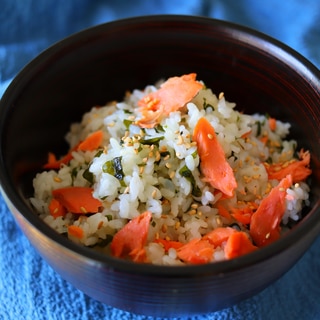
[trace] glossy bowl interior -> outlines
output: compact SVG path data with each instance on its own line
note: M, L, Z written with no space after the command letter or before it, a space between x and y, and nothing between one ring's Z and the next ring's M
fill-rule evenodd
M319 70L294 51L282 44L259 33L233 24L201 17L171 16L152 16L117 21L98 26L78 33L52 46L25 67L9 86L0 103L0 178L2 193L19 226L44 259L64 278L88 295L109 305L136 313L158 316L174 316L210 312L229 306L260 291L285 273L306 251L320 231L320 106L320 79ZM126 90L141 88L160 79L195 71L215 93L224 92L227 100L236 102L238 109L248 113L267 113L292 124L291 135L300 145L311 151L312 157L311 205L304 212L305 218L289 234L270 246L238 259L209 265L184 267L165 267L135 264L100 255L88 249L74 244L62 236L57 234L41 221L29 205L28 198L32 193L32 178L46 160L48 151L64 154L67 148L63 138L71 123L80 120L82 114L94 105L103 104L109 100L122 99Z

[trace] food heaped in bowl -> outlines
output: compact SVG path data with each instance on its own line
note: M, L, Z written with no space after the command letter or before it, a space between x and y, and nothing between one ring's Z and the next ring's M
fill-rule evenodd
M38 173L34 180L35 196L30 199L43 220L60 233L65 234L73 241L94 248L103 254L107 254L141 263L150 263L164 265L200 264L235 258L254 251L279 239L281 232L287 232L290 225L300 219L302 208L309 203L309 187L305 180L311 175L309 152L298 148L295 140L286 140L291 124L281 122L269 115L249 115L237 111L235 103L227 102L222 92L217 96L201 82L196 80L196 74L171 77L158 87L149 85L143 90L136 89L126 94L124 101L110 103L105 106L96 106L84 115L81 122L72 124L66 138L70 146L69 152L59 159L50 152L44 172Z
M259 292L288 271L305 252L320 232L320 201L319 197L320 173L320 126L319 93L320 81L319 70L290 48L262 34L230 23L198 17L170 16L153 16L117 21L86 30L63 40L42 53L20 72L8 88L0 102L0 172L1 190L16 221L35 248L54 270L76 287L88 295L111 306L137 313L162 317L201 314L230 306ZM39 217L38 213L30 203L30 197L34 197L33 180L37 173L42 172L48 157L48 150L58 157L68 154L69 146L64 139L72 123L81 123L83 115L89 112L93 106L103 106L110 101L123 101L125 91L142 90L149 84L155 84L158 80L192 73L196 73L199 80L216 94L218 102L220 91L225 93L225 100L236 103L234 110L246 115L258 114L276 119L277 123L290 124L290 134L284 139L297 141L298 151L302 148L310 153L310 167L312 173L307 181L309 186L309 205L303 208L300 221L276 241L250 253L236 258L213 263L170 266L147 263L133 263L124 258L117 258L72 241L56 231ZM182 170L182 174L188 175L187 171Z

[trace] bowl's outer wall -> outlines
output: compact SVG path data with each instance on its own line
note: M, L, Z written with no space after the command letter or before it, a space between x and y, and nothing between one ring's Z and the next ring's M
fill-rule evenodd
M66 279L91 296L106 303L132 312L163 316L206 312L219 309L239 301L257 292L283 274L305 251L319 232L320 222L312 216L319 215L320 147L319 70L306 62L297 60L280 45L270 43L258 37L256 33L247 34L241 28L235 29L228 24L201 18L154 18L150 20L136 19L103 25L74 36L49 49L28 65L9 87L1 102L1 144L2 186L6 199L19 225L43 257ZM101 105L111 100L122 100L125 91L143 87L160 79L189 72L196 72L201 80L216 93L225 92L226 100L237 102L238 108L248 113L256 112L269 114L292 124L292 136L297 139L298 143L311 151L314 172L312 202L317 207L306 221L313 219L312 228L306 237L266 261L219 276L211 274L209 269L203 274L183 276L130 274L130 270L120 271L71 251L65 246L61 246L62 240L48 230L28 209L28 198L32 193L32 177L46 160L48 150L62 154L67 151L64 136L72 122L80 120L82 115L94 105ZM21 197L16 196L14 190L18 184ZM37 231L36 227L42 227L42 232ZM49 235L56 239L53 243Z

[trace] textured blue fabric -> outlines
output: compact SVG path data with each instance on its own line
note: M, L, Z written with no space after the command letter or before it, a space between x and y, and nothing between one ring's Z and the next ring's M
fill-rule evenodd
M272 36L287 44L302 54L319 68L320 64L320 2L316 0L267 1L245 0L169 0L104 1L100 0L45 0L0 0L0 97L18 71L42 50L65 36L90 26L124 17L151 14L180 14L203 15L231 21L254 28ZM88 297L65 281L50 268L34 250L15 223L1 196L0 197L0 320L15 319L15 320L92 319L152 319L148 317L135 315L104 305ZM320 237L291 270L276 282L259 294L230 308L206 315L191 316L189 320L230 319L302 319L320 319Z

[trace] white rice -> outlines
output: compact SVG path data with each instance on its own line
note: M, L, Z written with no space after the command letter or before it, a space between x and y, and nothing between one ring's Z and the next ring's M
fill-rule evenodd
M214 127L229 164L233 168L238 185L235 195L229 201L236 208L238 201L251 201L259 204L266 193L277 181L269 180L263 161L279 162L292 159L297 143L292 140L285 140L290 128L290 124L277 121L276 130L272 132L268 126L266 116L242 114L235 109L235 104L227 101L222 94L218 97L209 89L203 89L186 107L186 111L177 111L161 121L161 130L151 129L144 130L133 124L133 120L138 116L137 101L150 92L158 89L150 84L143 90L136 90L126 95L124 101L118 103L114 102L102 107L95 107L84 115L81 122L72 124L66 138L71 148L97 130L104 130L104 150L97 155L99 150L89 152L73 151L73 158L68 165L64 165L58 170L50 170L37 174L34 180L34 197L29 199L42 219L58 232L69 236L71 240L86 246L91 246L109 255L109 245L113 235L130 220L146 210L152 211L152 219L146 247L147 256L152 263L166 265L182 265L175 250L171 249L166 253L161 245L152 241L157 237L179 241L184 243L199 237L220 226L225 226L226 220L220 216L215 204L222 195L203 181L199 167L200 162L196 146L191 139L194 127L199 119L205 116ZM88 169L94 175L94 196L102 201L103 207L101 211L94 214L80 216L69 213L64 217L53 218L47 208L52 196L52 190L67 186L92 186L82 174ZM302 182L287 190L286 210L282 223L299 220L302 207L308 203L309 186ZM103 171L104 164L120 156L124 177L122 182L112 174ZM81 226L84 231L84 237L80 239L68 235L69 225ZM267 133L277 147L272 150L260 140L261 136ZM178 172L184 167L191 171L194 179L194 185ZM224 259L223 248L215 249L212 261L220 261ZM159 138L154 144L145 144L145 140ZM196 186L201 191L196 197L192 194ZM251 130L251 135L245 139L241 136Z

